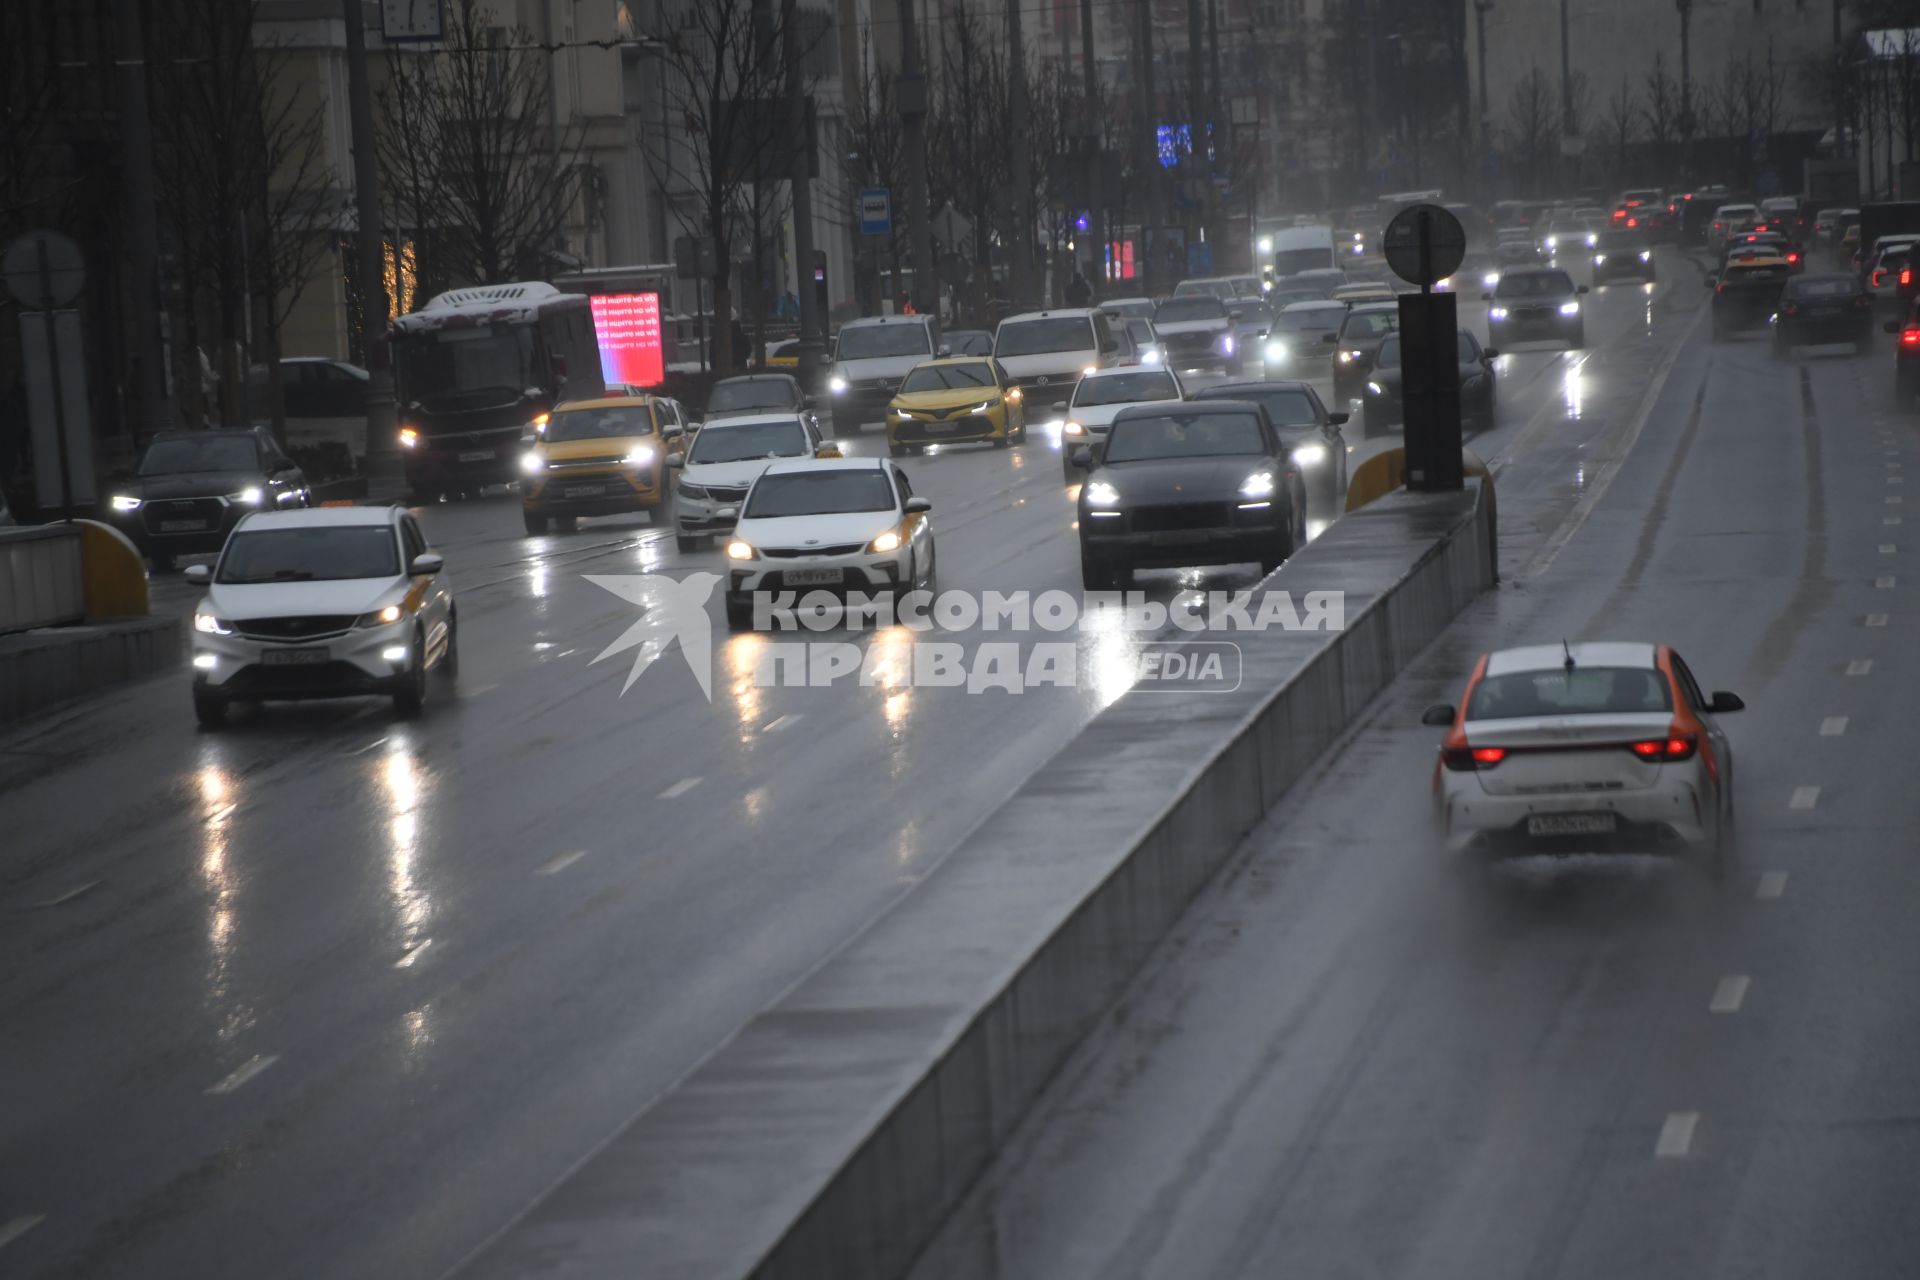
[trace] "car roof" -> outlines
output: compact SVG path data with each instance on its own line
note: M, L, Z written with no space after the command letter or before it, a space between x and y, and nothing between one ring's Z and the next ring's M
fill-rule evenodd
M865 317L848 320L840 326L839 333L851 328L874 327L886 325L924 325L932 322L932 316L914 314Z
M1342 301L1335 299L1318 299L1287 304L1282 309L1282 313L1322 309L1338 309L1344 311L1352 310Z
M1111 298L1102 301L1101 307L1127 304L1136 304L1141 303L1154 304L1155 300L1147 295L1132 295L1128 296Z
M915 365L914 369L938 366L990 363L994 357L986 353L945 356L922 361ZM951 337L956 335L950 332L946 336Z
M1098 312L1098 308L1058 308L1020 313L1000 320L1002 326L1013 323L1044 318L1090 318Z
M886 460L880 457L866 456L847 456L839 458L814 458L785 460L774 463L762 474L767 475L828 469L845 470L885 470Z
M393 506L357 506L335 507L318 507L249 513L237 527L253 530L263 528L378 527L392 524L401 510Z
M1227 399L1236 400L1246 393L1312 390L1310 383L1297 380L1234 380L1217 383L1210 383L1191 392L1189 399L1194 401Z
M1583 642L1564 647L1560 644L1524 646L1493 652L1488 656L1485 675L1492 676L1521 672L1559 670L1564 668L1569 646L1576 667L1618 667L1653 669L1656 665L1657 647L1651 643L1633 642Z
M1812 272L1796 276L1788 282L1788 287L1816 283L1841 281L1860 288L1859 278L1851 272Z
M792 375L779 372L760 372L747 374L734 375L718 380L714 385L768 381L791 383L796 381Z
M169 430L155 433L150 439L150 443L165 440L219 437L227 438L244 437L258 439L265 433L263 428L249 426L245 427L224 427L188 430Z
M1153 402L1131 405L1116 414L1115 422L1131 418L1148 418L1176 412L1184 415L1190 413L1225 414L1237 411L1263 415L1261 407L1255 402L1240 400L1216 399L1201 400L1193 399L1178 402L1178 408L1170 408L1166 402Z
M1095 380L1126 375L1149 374L1160 374L1172 376L1173 371L1162 366L1146 365L1116 366L1100 367L1081 375L1080 381Z
M1392 304L1384 301L1372 302L1365 302L1350 308L1349 315L1382 314L1398 314L1398 304L1397 299Z
M703 425L700 430L700 435L710 431L725 431L736 428L774 424L798 424L804 422L804 416L800 411L785 411L757 412L716 419Z
M562 401L554 406L552 413L564 413L577 410L602 408L633 407L644 406L655 398L652 394L632 395L601 396L578 400Z
M1550 265L1535 265L1514 267L1502 273L1502 279L1532 275L1547 275L1566 276L1567 272L1562 268Z

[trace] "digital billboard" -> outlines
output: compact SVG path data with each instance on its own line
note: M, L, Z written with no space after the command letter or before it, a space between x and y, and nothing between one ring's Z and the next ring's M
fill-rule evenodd
M656 291L592 296L591 307L604 382L657 387L663 380L664 370L660 296Z

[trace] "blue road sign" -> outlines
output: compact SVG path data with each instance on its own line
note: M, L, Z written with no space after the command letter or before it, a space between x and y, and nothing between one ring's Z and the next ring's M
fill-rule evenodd
M867 188L860 191L860 221L862 235L885 235L891 231L890 191L886 188Z

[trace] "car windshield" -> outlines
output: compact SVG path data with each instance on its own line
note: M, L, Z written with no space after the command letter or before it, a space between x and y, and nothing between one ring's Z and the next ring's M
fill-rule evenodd
M1349 316L1342 328L1342 337L1363 340L1382 338L1396 331L1398 326L1398 312L1375 311L1354 313Z
M1343 306L1334 305L1285 310L1276 317L1274 329L1283 332L1295 332L1337 329L1348 310Z
M517 395L529 386L533 377L533 332L529 326L497 326L490 328L447 329L416 336L407 336L395 344L399 383L407 399L420 400L460 393L489 390L507 390Z
M1630 231L1607 231L1600 234L1597 247L1603 251L1637 252L1648 247L1644 238Z
M137 470L140 476L152 476L215 471L257 471L262 467L257 443L250 438L234 436L208 436L199 438L164 439L153 442L142 457Z
M982 356L990 354L992 349L992 335L985 331L961 331L947 335L949 349L953 355L975 355Z
M1148 320L1140 317L1129 317L1124 322L1128 336L1137 345L1148 345L1156 341L1156 334Z
M1171 298L1156 307L1153 318L1157 325L1183 322L1226 318L1228 310L1221 300L1210 295L1197 295Z
M1246 413L1185 414L1173 413L1117 421L1110 431L1103 458L1105 463L1116 463L1190 457L1261 455L1268 451L1257 419Z
M1291 289L1276 291L1272 296L1275 308L1284 308L1300 302L1307 302L1324 299L1326 291L1318 289Z
M1779 283L1787 278L1791 269L1784 264L1772 263L1747 264L1737 263L1729 266L1722 277L1726 285L1734 287L1745 285L1767 285Z
M1314 399L1309 392L1297 389L1265 389L1256 387L1247 389L1231 388L1223 392L1222 398L1252 401L1262 406L1273 424L1280 427L1318 424L1322 420Z
M953 364L934 364L918 366L910 372L903 381L900 390L902 394L948 390L963 388L995 388L996 384L990 365L984 361Z
M839 333L835 358L842 360L911 356L929 356L933 355L926 326L919 324L878 324L845 327Z
M998 330L994 355L1001 357L1093 350L1096 346L1090 321L1083 317L1057 317L1002 323Z
M710 417L724 413L768 409L800 409L800 403L792 385L781 377L735 381L723 381L714 385L709 395L706 412Z
M724 463L779 457L806 457L811 451L805 429L796 421L709 425L695 434L687 455L688 465Z
M1551 271L1509 274L1502 276L1496 288L1496 296L1500 298L1552 297L1572 295L1575 289L1570 277L1564 272Z
M1133 402L1180 399L1179 390L1171 374L1164 371L1144 371L1083 378L1077 383L1072 402L1074 406L1094 406Z
M762 476L754 486L743 514L747 519L778 518L840 513L889 511L895 508L894 488L887 474L880 469L825 468Z
M1483 678L1475 688L1464 716L1467 721L1589 714L1658 713L1672 711L1671 694L1665 677L1650 668L1601 668L1597 667L1514 672Z
M1800 297L1833 298L1854 296L1860 292L1859 284L1853 277L1837 275L1814 277L1803 277L1791 283L1786 291L1789 296Z
M551 443L650 435L653 429L649 408L644 403L614 407L585 408L559 411L550 416L544 438Z
M324 581L396 577L400 570L394 530L385 525L366 525L242 530L232 534L220 559L216 581L223 584L249 584L291 581Z

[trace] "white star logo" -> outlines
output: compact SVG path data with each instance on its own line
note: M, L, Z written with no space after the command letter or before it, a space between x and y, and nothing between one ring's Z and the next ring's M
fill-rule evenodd
M586 580L642 608L644 614L591 661L590 665L637 647L638 651L620 694L630 689L644 671L662 655L671 641L678 638L684 658L707 698L711 701L711 621L707 609L714 587L722 580L719 575L696 571L679 580L663 574L617 575L586 575Z

